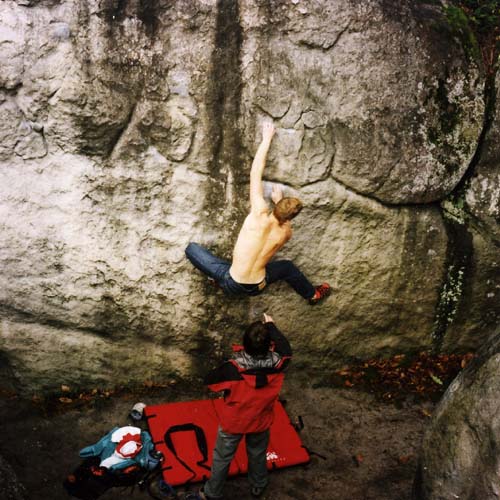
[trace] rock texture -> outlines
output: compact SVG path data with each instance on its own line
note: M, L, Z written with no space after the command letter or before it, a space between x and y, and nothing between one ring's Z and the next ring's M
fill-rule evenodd
M26 392L57 388L61 382L85 385L193 376L205 370L207 359L219 354L240 337L242 326L266 309L292 337L299 362L333 367L351 356L364 357L432 347L472 348L488 334L500 315L495 202L498 198L498 116L486 137L483 161L471 166L482 139L486 114L482 73L448 23L444 9L435 2L337 1L191 0L53 0L25 1L3 0L0 12L0 267L0 347L7 375L3 382ZM183 256L188 241L203 243L227 259L248 206L248 170L259 139L259 123L271 117L278 128L266 171L266 192L274 182L303 199L306 207L296 222L294 236L280 256L293 259L314 282L331 281L336 293L318 308L312 308L286 286L273 286L257 299L228 299L213 291ZM458 229L445 218L440 204L477 168L467 198L471 213L488 212L481 230L467 220Z
M497 92L495 100L495 108L492 112L492 124L486 136L476 168L467 190L465 200L471 214L475 217L478 226L482 229L494 240L497 246L500 241L500 172L498 167L500 163L500 150L499 146L500 140L500 74L497 74L495 85Z
M500 76L498 73L493 88L492 103L487 115L491 121L485 132L484 140L480 142L477 154L468 173L456 193L443 203L448 218L454 224L458 251L453 259L456 269L461 269L469 275L461 284L456 278L454 288L462 291L461 304L454 321L452 330L445 340L444 345L445 349L467 349L483 343L484 333L490 330L500 319L500 142Z
M424 438L413 498L417 500L446 499L460 498L464 500L473 499L492 500L500 497L500 474L498 450L500 442L500 334L496 334L476 358L455 380L448 389L434 414L432 423Z
M256 34L256 41L242 57L250 61L244 74L246 95L266 113L278 120L286 138L282 140L285 150L276 159L280 179L287 176L292 164L292 183L301 185L330 176L354 190L390 204L422 203L440 199L458 183L474 153L483 118L482 77L464 56L464 49L452 37L446 19L437 7L419 2L354 2L342 0L331 2L277 2L276 8L265 11L265 2L245 3L244 24L246 30ZM254 121L253 110L248 106L248 122Z

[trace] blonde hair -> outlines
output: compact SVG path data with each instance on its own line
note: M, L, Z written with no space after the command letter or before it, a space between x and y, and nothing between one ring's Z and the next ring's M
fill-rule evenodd
M302 203L299 199L290 197L284 197L276 204L274 208L273 213L280 223L280 224L293 219L297 215L299 214L303 207Z

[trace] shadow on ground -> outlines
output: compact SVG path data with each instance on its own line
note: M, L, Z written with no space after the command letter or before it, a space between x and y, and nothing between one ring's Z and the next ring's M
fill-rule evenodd
M366 392L326 387L314 388L289 376L282 393L290 417L303 416L305 427L301 434L304 444L313 451L324 456L325 460L313 455L310 464L273 472L264 499L285 500L327 499L332 500L402 500L410 498L412 484L421 438L433 406L431 402L415 402L411 398L397 406L383 402ZM83 446L93 443L114 426L128 423L127 416L133 404L139 399L148 404L202 398L208 395L193 388L168 387L139 395L125 393L97 399L81 408L56 411L45 406L28 401L5 397L0 400L0 453L11 465L26 488L30 500L56 500L68 498L61 484L65 476L80 463L78 452ZM248 484L243 476L227 481L225 499L249 499ZM125 499L149 499L146 492L114 489L102 496L102 500Z

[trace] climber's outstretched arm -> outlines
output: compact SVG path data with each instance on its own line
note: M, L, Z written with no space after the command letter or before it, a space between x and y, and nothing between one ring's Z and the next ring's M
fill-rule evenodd
M262 129L262 139L252 164L250 175L250 192L251 212L258 214L265 212L267 213L268 208L264 196L262 181L263 169L264 171L268 151L275 132L274 126L272 122L264 122Z

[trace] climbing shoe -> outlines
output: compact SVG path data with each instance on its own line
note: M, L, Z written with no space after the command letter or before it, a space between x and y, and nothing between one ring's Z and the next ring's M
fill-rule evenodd
M331 288L329 284L325 282L315 287L315 292L313 296L309 301L310 305L314 305L318 303L323 299L328 296L331 292Z

